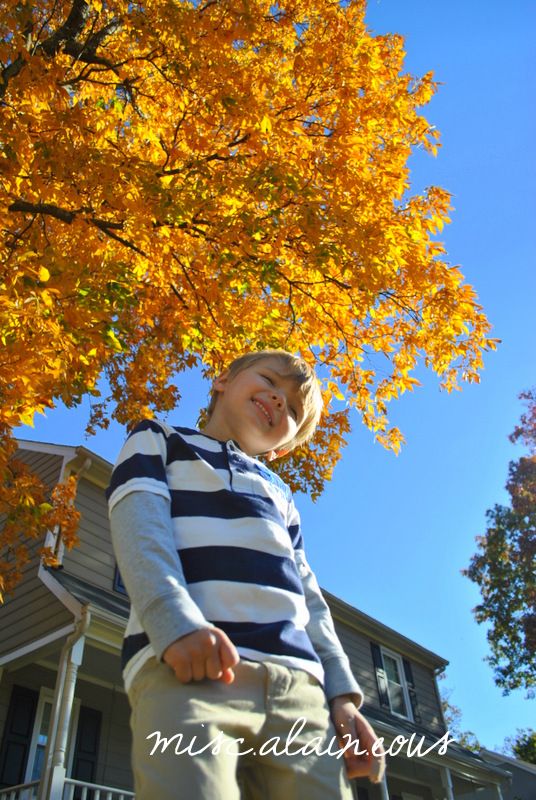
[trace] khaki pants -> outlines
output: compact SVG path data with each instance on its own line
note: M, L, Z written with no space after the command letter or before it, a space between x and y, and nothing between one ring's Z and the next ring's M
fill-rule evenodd
M135 677L129 691L133 740L132 754L136 800L318 800L351 800L353 795L345 773L343 757L318 753L323 750L337 751L338 747L323 690L314 678L302 670L286 668L272 663L240 662L235 669L235 682L229 685L209 679L184 685L178 682L170 668L152 657ZM305 752L296 753L307 745Z

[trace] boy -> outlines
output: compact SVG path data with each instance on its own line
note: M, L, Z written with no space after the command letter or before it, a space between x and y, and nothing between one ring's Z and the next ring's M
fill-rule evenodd
M351 672L315 578L305 559L297 512L286 484L254 457L261 454L271 461L312 436L323 406L316 375L304 361L279 350L252 353L237 359L214 383L208 421L201 432L147 420L136 427L122 449L108 491L112 537L121 574L132 602L123 650L124 678L132 710L133 764L137 800L272 798L276 800L324 800L353 797L347 778L365 775L379 781L384 757L371 755L376 734L358 711L364 697ZM337 757L338 741L348 734L360 743Z

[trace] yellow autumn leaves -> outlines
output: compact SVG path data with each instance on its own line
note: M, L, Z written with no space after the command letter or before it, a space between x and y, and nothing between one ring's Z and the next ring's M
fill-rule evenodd
M414 369L423 358L450 390L460 378L477 380L483 350L494 347L486 317L460 273L444 261L444 247L433 238L448 220L450 196L438 187L411 198L407 160L414 145L436 152L439 134L419 112L436 89L431 73L416 78L403 74L403 39L398 35L373 37L365 27L363 2L339 4L326 0L284 0L276 5L266 0L132 4L46 0L31 5L8 1L0 24L1 96L4 102L0 124L0 181L2 228L0 287L1 385L0 427L6 448L11 428L59 400L74 406L88 393L93 399L90 426L106 424L110 414L125 424L144 414L172 409L179 398L172 376L198 362L211 374L239 352L256 347L285 347L328 366L327 396L347 399L386 446L399 449L402 434L388 425L386 403L415 385ZM291 481L319 491L337 459L348 422L346 411L326 417L309 458L282 466ZM98 376L106 376L111 398L98 398ZM387 374L376 375L375 357L390 365Z

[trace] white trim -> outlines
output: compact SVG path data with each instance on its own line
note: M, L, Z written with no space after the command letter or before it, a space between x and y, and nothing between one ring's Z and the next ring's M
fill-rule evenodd
M0 668L50 643L67 636L73 631L75 627L74 622L45 636L33 641L26 645L0 657Z
M79 670L77 674L77 679L108 690L125 694L126 692L123 685L116 684L96 677L91 674L83 672ZM45 659L35 662L36 664L46 669L53 671L57 671L58 665Z
M387 691L391 713L397 718L408 720L413 722L413 712L407 684L402 656L381 645L380 647L384 671L387 684ZM389 680L387 675L387 671L385 667L384 655L388 656L396 662L401 680L400 684L402 689L407 711L407 715L405 715L393 710L389 690Z
M440 776L442 785L445 791L447 796L447 800L455 800L454 795L451 773L448 767L442 766L440 769Z
M48 454L61 456L65 458L70 455L72 457L76 451L76 446L60 445L44 442L21 439L14 437L20 450L22 449L34 452L40 452Z
M50 571L40 564L38 572L38 577L43 583L60 602L75 616L76 620L80 619L82 612L83 605L58 582Z
M24 781L28 782L32 781L32 775L38 742L39 730L41 726L43 713L45 704L49 703L51 707L51 714L49 722L49 731L47 735L47 740L50 735L50 725L52 721L52 714L54 703L54 692L50 689L46 687L41 687L39 697L36 713L34 721L30 747L27 760L26 773ZM73 711L71 719L68 741L67 774L71 772L74 755L74 746L76 739L75 733L78 725L79 711L81 703L79 699L75 698L73 702Z
M381 800L390 800L390 796L389 791L387 780L387 775L385 772L379 785L381 796Z

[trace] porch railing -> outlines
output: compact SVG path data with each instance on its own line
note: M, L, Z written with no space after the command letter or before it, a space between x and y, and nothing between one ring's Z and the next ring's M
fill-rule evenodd
M134 793L126 790L101 785L93 784L69 778L66 778L64 783L63 800L127 800L135 798Z
M34 800L37 796L37 792L39 785L39 780L8 787L4 789L0 789L0 800Z
M64 784L62 800L134 800L135 796L133 792L127 790L66 778ZM0 800L36 800L39 786L39 780L27 783L8 787L0 790Z

